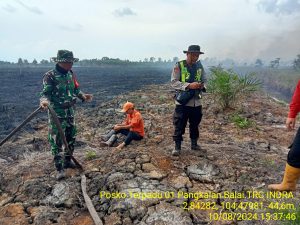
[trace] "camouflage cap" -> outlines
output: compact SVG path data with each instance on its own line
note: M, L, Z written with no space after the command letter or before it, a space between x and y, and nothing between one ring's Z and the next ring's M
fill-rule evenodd
M73 56L73 52L72 51L64 50L58 50L57 55L57 57L52 57L51 59L55 62L76 62L80 60L78 58L74 58Z

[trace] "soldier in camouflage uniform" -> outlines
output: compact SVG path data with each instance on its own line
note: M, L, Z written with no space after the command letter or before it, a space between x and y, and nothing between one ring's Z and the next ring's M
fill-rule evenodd
M73 72L71 69L74 61L75 62L79 60L73 57L73 52L66 50L58 50L57 57L53 57L52 60L57 63L54 69L51 70L44 74L43 81L43 89L41 93L40 104L44 110L49 104L56 113L59 119L67 141L70 152L65 152L62 156L62 145L63 143L57 128L49 114L49 130L48 139L50 143L52 153L54 156L55 165L58 172L57 179L61 179L64 178L64 169L69 168L75 168L75 165L71 161L71 157L73 153L76 133L76 129L74 117L74 107L77 97L83 101L91 101L93 96L89 94L85 94L80 90L79 85Z

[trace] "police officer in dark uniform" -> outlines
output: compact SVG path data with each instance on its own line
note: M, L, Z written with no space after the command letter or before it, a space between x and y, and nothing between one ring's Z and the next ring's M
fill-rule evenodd
M173 122L175 129L173 139L175 142L175 147L173 151L172 150L172 155L177 156L180 154L181 148L181 143L183 140L182 136L185 132L185 128L187 124L187 121L189 121L189 125L191 144L191 150L201 150L200 146L196 143L199 137L199 129L198 127L201 121L202 117L202 107L200 98L202 91L205 91L205 85L206 79L205 72L202 65L200 61L198 61L200 54L205 54L200 51L200 45L190 45L187 51L183 51L186 55L186 59L181 61L177 62L173 70L171 77L171 86L176 90L175 103L176 104L175 111L173 117Z

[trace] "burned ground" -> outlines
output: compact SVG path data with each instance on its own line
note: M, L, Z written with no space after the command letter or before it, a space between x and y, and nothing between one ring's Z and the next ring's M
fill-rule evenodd
M77 109L78 135L75 156L84 166L88 180L87 189L93 204L104 224L198 224L231 224L248 225L252 224L279 225L282 221L265 220L259 221L209 220L209 212L231 212L235 210L211 209L184 209L186 204L194 201L192 197L148 198L144 199L129 197L118 199L104 197L100 198L99 192L104 191L108 193L185 193L206 192L219 193L230 192L245 193L253 191L267 193L266 184L281 181L289 145L295 133L285 131L283 126L286 116L287 106L260 93L254 94L237 107L235 111L231 110L220 112L208 93L203 98L204 114L200 129L200 144L207 153L191 151L187 127L181 157L170 156L173 148L172 134L173 130L172 117L174 106L169 85L149 85L133 92L116 96L109 101L98 103L93 107L84 108L84 104ZM36 130L30 133L22 132L1 148L0 203L0 224L83 224L88 225L93 223L88 213L81 193L79 172L75 170L68 170L66 179L59 182L55 180L55 171L46 138L48 125L33 120L32 125ZM100 135L109 130L113 124L122 121L123 117L118 111L126 100L134 102L142 114L145 122L146 138L127 147L123 150L117 152L114 148L100 147ZM294 198L273 200L268 198L259 199L217 198L200 199L200 202L206 202L210 205L220 206L225 202L241 202L245 201L262 202L266 207L273 201L290 203L298 207L299 192L294 192ZM246 129L240 129L231 121L231 115L236 113L252 121L252 126ZM265 208L253 210L258 213L274 212L274 209ZM10 151L17 151L20 157L14 159L8 156ZM248 208L243 212L254 212Z
M170 79L171 68L162 67L129 66L114 66L92 67L77 67L73 68L83 92L94 94L94 101L84 106L87 107L97 107L102 103L111 99L115 96L119 94L136 90L145 85L165 83ZM39 94L42 89L42 78L44 73L52 68L32 68L0 68L0 82L1 86L0 91L0 139L7 135L10 131L24 120L28 114L38 107L39 103ZM28 132L34 132L35 128L28 125L25 130ZM46 120L45 112L38 117ZM78 102L78 106L81 107L81 102ZM37 124L41 123L38 119Z

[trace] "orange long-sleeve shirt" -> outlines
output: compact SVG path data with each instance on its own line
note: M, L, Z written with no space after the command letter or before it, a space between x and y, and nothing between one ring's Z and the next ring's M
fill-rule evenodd
M130 131L132 131L136 132L143 137L144 137L145 134L144 129L144 122L143 120L140 112L136 110L133 110L135 111L131 114L127 114L127 116L125 120L125 124L127 125L131 125Z

